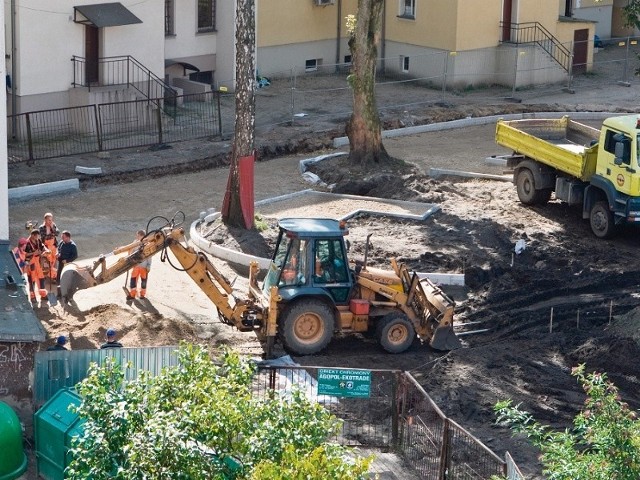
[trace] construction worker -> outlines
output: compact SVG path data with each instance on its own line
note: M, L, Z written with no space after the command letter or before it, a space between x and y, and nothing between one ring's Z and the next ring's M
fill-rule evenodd
M106 337L107 341L100 346L101 349L116 348L122 348L123 346L121 343L116 340L116 332L113 328L109 328L106 332Z
M49 251L50 253L44 256L45 260L48 265L48 271L44 271L52 280L57 281L57 270L56 266L57 262L57 255L58 239L57 239L59 232L57 227L53 220L53 213L47 212L44 216L44 221L39 227L41 239Z
M20 238L16 247L12 251L14 255L17 264L23 274L28 274L28 264L26 260L26 254L25 250L28 240L25 238Z
M49 254L48 250L40 238L40 233L39 229L33 229L30 235L27 243L25 247L25 252L26 260L29 264L28 273L30 289L30 297L32 302L36 301L36 293L38 291L41 301L47 301L47 292L45 288L45 278L41 263L41 256Z
M56 281L58 284L58 292L60 289L59 285L63 266L76 260L78 256L77 246L71 238L71 233L66 230L61 233L61 241L58 246L57 261L57 274Z
M139 294L140 299L146 299L146 290L148 275L151 264L151 258L147 258L138 264L132 269L130 278L129 293L127 296L127 300L133 300ZM129 255L139 248L144 247L144 239L147 233L143 230L138 230L136 234L136 240L130 244L117 248L112 252L116 255L126 251ZM138 290L138 279L140 279L140 287Z
M56 344L47 348L47 351L66 350L65 344L67 343L67 338L63 335L61 335L57 337Z

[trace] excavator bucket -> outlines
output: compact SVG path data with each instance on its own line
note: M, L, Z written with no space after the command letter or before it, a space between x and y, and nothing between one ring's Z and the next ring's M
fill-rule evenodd
M441 325L436 328L431 339L430 344L431 347L437 350L447 351L461 348L462 344L454 332L452 325L445 326Z

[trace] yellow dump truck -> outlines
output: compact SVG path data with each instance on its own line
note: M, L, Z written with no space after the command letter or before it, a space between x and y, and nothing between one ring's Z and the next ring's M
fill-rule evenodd
M497 122L495 138L498 144L512 150L514 154L506 156L508 167L513 169L513 181L520 201L527 205L543 204L549 201L554 191L555 198L571 205L581 205L583 219L589 219L592 231L599 238L610 238L620 224L640 222L640 159L639 155L640 115L627 115L605 119L600 130L571 120L568 116L557 119L529 119L509 121L501 120Z

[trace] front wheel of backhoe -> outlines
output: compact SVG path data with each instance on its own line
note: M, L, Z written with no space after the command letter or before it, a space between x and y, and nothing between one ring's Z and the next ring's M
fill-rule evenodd
M415 337L415 331L413 326L409 319L404 314L398 313L391 313L381 318L378 323L377 328L377 334L378 340L383 349L390 353L401 353L408 349L412 344Z
M307 355L319 352L329 344L333 335L335 319L334 314L330 306L323 302L311 299L302 299L287 309L282 320L281 329L282 342L287 350L300 355Z

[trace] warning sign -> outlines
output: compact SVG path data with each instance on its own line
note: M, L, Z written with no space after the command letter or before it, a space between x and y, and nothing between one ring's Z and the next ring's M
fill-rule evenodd
M356 370L326 369L323 368L318 370L318 395L328 395L340 397L357 397L366 398L370 397L371 377L371 371L365 370Z

